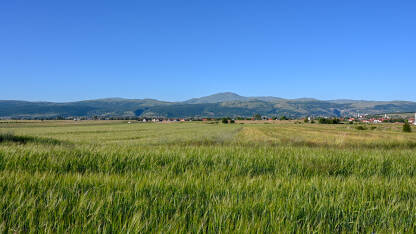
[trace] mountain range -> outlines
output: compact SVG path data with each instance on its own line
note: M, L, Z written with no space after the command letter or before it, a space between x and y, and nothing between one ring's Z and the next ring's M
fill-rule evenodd
M196 117L235 117L239 116L244 117L250 117L257 113L266 116L286 116L296 118L306 116L350 116L358 113L365 114L376 114L391 113L412 112L416 112L416 102L404 101L377 101L355 100L319 100L311 98L287 99L268 96L246 97L230 92L225 92L199 98L195 98L181 102L169 102L152 99L134 99L112 98L60 103L54 102L37 102L6 100L0 100L0 118L52 118L60 116L63 117L90 117L94 116L105 117L158 117L173 118Z

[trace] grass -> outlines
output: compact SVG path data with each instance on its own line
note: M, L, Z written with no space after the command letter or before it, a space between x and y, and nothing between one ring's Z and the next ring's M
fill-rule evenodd
M209 233L250 232L270 233L283 232L414 232L416 228L416 133L401 133L401 125L387 124L378 125L376 129L360 131L349 125L294 124L286 121L276 124L211 124L197 123L153 124L100 121L83 122L49 121L40 121L0 123L0 132L11 132L15 134L1 134L0 149L0 232L129 232L133 233L146 232L176 233L181 232ZM33 139L21 142L12 139Z
M58 140L49 138L42 138L30 136L17 136L11 133L0 133L0 143L7 142L19 143L24 144L31 142L39 143L44 144L60 144L62 143Z

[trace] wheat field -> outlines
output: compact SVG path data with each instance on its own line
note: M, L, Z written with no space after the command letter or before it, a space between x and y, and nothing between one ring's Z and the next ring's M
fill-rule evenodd
M1 121L0 126L0 231L22 233L63 233L67 232L84 233L98 232L109 233L270 233L304 232L336 233L355 232L416 232L416 133L403 133L399 124L378 124L375 129L359 130L348 124L331 125L311 124L282 121L271 124L264 123L252 124L248 122L232 124L194 122L165 124L118 121Z

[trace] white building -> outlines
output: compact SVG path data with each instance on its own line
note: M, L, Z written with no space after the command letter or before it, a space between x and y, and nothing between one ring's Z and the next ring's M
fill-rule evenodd
M416 124L416 112L415 114L415 119L413 123L415 126Z

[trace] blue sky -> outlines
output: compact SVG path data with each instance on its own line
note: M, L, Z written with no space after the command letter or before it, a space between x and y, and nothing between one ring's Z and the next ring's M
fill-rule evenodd
M247 96L274 96L286 98L310 97L324 99L416 100L416 1L360 1L356 0L344 1L260 1L171 1L77 1L28 1L15 0L0 2L0 99L62 101L68 101L108 97L147 98L175 101L227 91Z

